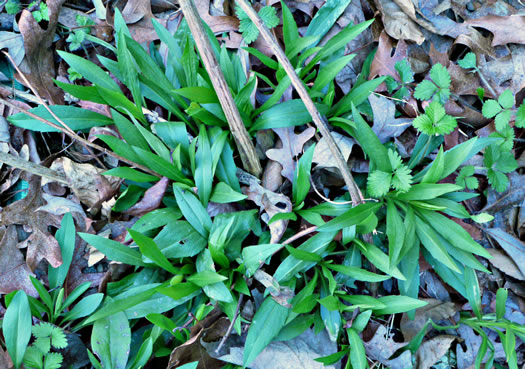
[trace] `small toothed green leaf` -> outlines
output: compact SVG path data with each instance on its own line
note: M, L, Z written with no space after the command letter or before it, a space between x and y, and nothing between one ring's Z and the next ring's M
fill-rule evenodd
M394 67L395 69L398 73L402 82L405 83L410 83L414 81L414 75L413 73L410 65L406 59L403 59L397 62L396 62Z
M483 105L482 112L483 116L487 118L492 118L498 114L502 109L498 102L494 100L490 99L486 101L485 101Z
M479 184L477 178L473 177L475 170L474 166L470 165L462 168L457 178L456 179L456 184L460 186L465 187L469 189L477 189L477 188Z
M414 97L419 100L430 100L436 91L438 89L436 85L429 80L424 80L420 83L419 83L415 89L414 93Z
M47 354L44 359L44 368L42 369L59 369L61 366L63 359L63 358L62 354L54 352Z
M508 185L508 180L507 176L504 173L490 169L487 172L487 177L490 185L498 192L503 192L507 189Z
M501 130L491 133L488 137L495 138L499 138L498 142L493 144L496 145L500 148L501 151L511 151L514 145L515 133L513 128L508 125Z
M511 90L507 89L500 95L498 99L498 103L505 109L510 109L513 107L514 103L514 98L513 94Z
M509 110L503 110L503 111L496 115L495 120L494 119L496 130L500 131L502 130L509 125L509 123L511 115L511 111Z
M391 149L388 149L388 154L389 160L393 170L397 169L398 168L403 164L401 156L395 151Z
M374 170L368 177L367 184L367 188L370 195L374 197L380 197L386 195L390 189L391 182L392 178L392 173L385 172L378 170Z
M430 103L425 110L425 115L421 115L414 119L413 122L414 127L421 132L430 136L435 135L441 135L448 134L454 130L457 125L457 122L455 118L446 114L444 107L438 102L435 101Z
M463 59L458 60L458 64L461 68L465 69L469 69L476 68L476 57L474 53L470 52L465 55Z
M436 85L442 89L447 89L450 87L451 83L451 79L449 73L445 67L440 64L436 64L431 68L430 72L430 76L432 80Z
M397 190L401 192L406 192L410 190L413 178L411 171L407 166L404 165L399 168L395 170L394 175L392 179L392 187Z
M50 337L55 326L50 323L44 322L42 322L32 327L32 331L33 335L37 338L48 337Z
M243 37L248 44L256 40L259 34L258 29L245 12L238 6L236 8L236 12L240 22L239 29ZM265 6L258 13L261 18L266 26L271 29L279 24L279 19L276 14L276 9L270 6Z
M516 115L515 126L519 128L524 128L525 126L525 103L522 103L520 107L518 109Z

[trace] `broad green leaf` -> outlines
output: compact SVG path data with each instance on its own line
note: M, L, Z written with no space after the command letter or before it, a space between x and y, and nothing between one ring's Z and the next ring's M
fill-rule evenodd
M292 191L292 197L294 204L299 205L304 201L310 189L310 184L311 166L315 148L315 144L309 147L299 160L294 173L294 179Z
M131 342L131 331L128 320L123 311L96 321L93 327L91 338L91 345L93 350L99 358L104 368L125 369L128 358Z
M250 128L250 132L254 132L263 129L288 127L306 124L312 121L311 115L306 109L301 99L294 99L275 105L261 114ZM321 114L325 114L328 109L326 105L315 104Z
M290 255L280 264L274 274L274 278L279 282L284 282L290 279L297 273L301 271L306 270L316 264L315 263L303 261L297 259ZM318 254L321 255L326 249L335 236L338 231L333 231L329 232L321 232L312 237L298 247L297 249Z
M374 265L380 270L400 280L404 280L406 279L397 267L391 267L389 263L389 258L386 254L382 252L380 248L372 244L364 242L356 238L353 242L359 245L361 253Z
M200 287L194 284L190 283L179 283L174 286L162 287L158 287L156 290L161 293L172 298L172 299L177 300L181 299L190 295L198 291L200 291Z
M381 309L386 307L386 305L378 300L378 299L371 296L365 295L345 295L347 294L339 296L344 300L359 308L360 310L377 309Z
M290 48L299 36L297 25L294 18L292 13L286 5L284 1L281 1L281 5L283 22L283 37L285 48ZM277 69L277 65L274 66L276 67L271 69Z
M404 244L404 237L406 231L401 217L393 201L387 199L387 213L386 224L387 228L386 231L389 243L389 262L390 268L394 268L397 264Z
M164 255L159 248L152 239L146 236L139 232L135 231L131 229L128 229L129 234L139 247L141 254L153 261L156 265L173 274L177 274L179 272L177 268L174 267Z
M416 216L416 232L420 240L423 245L434 258L453 271L458 273L462 273L461 272L457 265L451 258L445 248L440 242L438 237L436 233L431 226L430 226L418 216Z
M352 115L356 128L354 131L354 136L360 144L364 152L368 155L375 166L379 170L387 173L391 173L393 168L392 168L388 158L388 153L386 148L382 145L377 136L369 125L364 120L355 106L352 106Z
M102 301L104 294L100 293L95 293L84 298L77 303L75 305L72 309L65 314L62 323L73 320L77 319L82 318L89 315L95 311L98 307Z
M347 331L350 348L350 360L353 369L366 369L368 364L364 345L356 330L352 328L348 328Z
M66 92L75 97L79 99L89 101L100 104L106 104L106 100L100 95L99 91L96 86L81 86L69 83L60 82L59 80L54 80L55 84Z
M135 163L144 165L145 163L144 159L139 156L134 150L133 147L128 144L120 139L116 137L108 135L96 135L96 137L100 139L109 146L112 151L121 156Z
M423 177L420 183L437 183L441 178L444 168L444 158L443 147L440 147L439 151L430 168Z
M212 103L220 103L214 90L207 87L200 87L194 86L196 87L186 87L171 91L176 94L184 97L188 99L192 102L203 104Z
M213 271L208 271L206 270L195 274L187 278L188 282L194 283L196 286L203 287L212 284L218 283L228 279L228 278Z
M212 189L213 175L213 167L211 158L212 156L210 143L205 125L201 125L198 137L198 146L195 157L196 168L195 169L195 182L198 189L198 195L203 206L206 207L208 204Z
M326 263L325 266L339 273L343 274L352 278L356 280L367 282L381 282L391 278L391 276L385 275L380 275L357 267L335 264L330 264Z
M471 307L474 313L478 319L482 319L482 315L481 296L479 284L475 271L471 268L465 268L464 272L465 278L466 294Z
M387 306L381 309L374 310L374 314L380 315L395 314L406 312L411 310L421 308L429 303L424 301L405 296L392 295L388 296L385 296L378 299L381 302Z
M74 131L87 131L93 127L104 126L113 124L112 120L105 116L86 109L84 109L70 105L65 106L59 105L52 105L48 108L70 128ZM22 112L8 117L8 121L15 126L33 131L42 132L60 132L59 130L37 120ZM41 105L31 109L28 111L59 126L62 125Z
M150 182L159 180L159 177L144 173L137 170L133 168L120 166L119 167L113 168L102 173L108 176L112 176L125 179L136 182Z
M104 254L108 259L135 266L145 266L145 264L142 260L141 254L136 250L122 244L122 243L100 236L87 233L78 233L79 236L89 244Z
M366 100L367 100L369 95L382 83L385 81L386 77L381 77L363 83L358 86L354 86L338 103L331 108L330 113L331 116L339 116L343 114L352 110L352 104L358 106ZM356 119L354 115L354 121Z
M254 48L248 47L241 48L257 58L266 66L274 70L277 70L279 65L278 62L267 56L258 50Z
M496 299L496 316L498 320L502 320L504 316L506 311L506 303L508 295L508 290L504 288L500 288L497 290Z
M144 367L150 358L153 352L153 338L150 336L143 342L138 351L137 354L129 367L131 369L140 369Z
M51 289L62 286L67 276L72 259L75 246L75 240L76 232L74 222L71 213L65 213L61 223L61 227L56 233L55 237L60 247L62 258L62 264L57 268L53 268L50 264L48 267L48 277L50 290Z
M2 329L6 348L16 369L21 366L25 352L31 337L31 330L32 324L31 313L28 298L24 291L20 290L13 297L4 315L2 323Z
M322 91L336 76L355 56L355 54L350 54L336 60L325 65L320 68L319 73L310 91Z
M194 229L206 239L208 238L209 232L212 226L212 221L206 210L196 198L196 197L188 192L183 192L178 186L174 184L173 188L176 198L177 203L187 221L191 224Z
M122 74L124 83L131 92L136 106L139 110L143 104L138 76L138 72L132 57L128 50L125 34L125 32L121 27L117 40L117 56L119 68Z
M275 302L271 297L267 297L256 312L249 329L244 348L243 361L243 365L246 366L253 362L258 355L279 333L285 324L289 309Z
M279 244L262 244L260 245L244 247L242 250L242 254L243 262L250 276L258 269L260 265L264 263L268 258L280 250L283 246Z
M227 303L233 302L233 297L230 291L222 281L218 281L218 282L210 284L205 285L203 289L206 295L211 299L213 299ZM198 273L207 272L215 272L215 268L211 254L208 249L204 249L197 258L196 263L196 268Z
M247 198L247 196L234 190L227 184L223 182L219 182L214 188L211 194L210 201L217 203L227 203L238 202L243 200Z
M367 218L369 215L374 213L380 208L382 204L374 202L368 202L370 203L361 204L351 209L340 215L323 225L318 228L318 232L331 232L338 231L344 228L354 225L358 224Z
M285 247L286 249L290 254L290 255L299 260L301 260L309 262L318 262L322 260L322 258L318 255L317 254L298 249L296 249L290 246L286 245Z
M416 201L428 200L436 198L448 193L458 191L463 188L454 184L444 183L435 184L433 183L421 183L413 185L409 191L404 193L399 193L395 195L395 199L403 201L418 200Z
M81 74L84 78L88 80L94 84L114 91L120 92L120 89L116 83L109 75L94 63L90 61L85 58L69 53L62 51L57 51L60 56L76 71Z
M180 169L174 164L170 162L159 156L147 151L136 147L132 147L135 152L148 167L154 171L168 178L188 185L192 184L190 180L184 176Z
M44 286L39 280L32 276L30 276L30 281L37 291L42 301L46 305L49 310L48 310L52 315L54 306L52 297Z

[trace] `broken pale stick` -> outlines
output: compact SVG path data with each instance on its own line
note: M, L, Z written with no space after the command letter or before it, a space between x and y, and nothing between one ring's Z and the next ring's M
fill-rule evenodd
M216 92L234 138L237 145L244 168L249 172L257 177L261 177L262 169L252 141L241 118L238 110L217 60L209 40L207 33L202 24L202 21L192 0L179 0L180 7L195 41L198 50Z
M14 168L17 168L35 175L46 178L51 181L54 181L68 185L69 185L68 180L57 172L53 170L43 166L3 152L0 152L0 162Z
M305 105L315 124L327 142L332 154L336 160L337 167L338 167L348 188L354 206L365 202L360 190L355 182L344 158L331 135L327 124L324 119L318 111L302 82L297 75L293 67L272 34L264 24L260 17L246 0L235 0L256 26L262 36L268 44L289 77L294 87Z

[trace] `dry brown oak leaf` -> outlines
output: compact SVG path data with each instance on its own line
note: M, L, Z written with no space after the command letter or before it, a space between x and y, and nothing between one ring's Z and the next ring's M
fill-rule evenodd
M480 27L489 30L494 36L492 43L493 47L510 43L525 44L525 16L516 15L502 16L489 15L481 18L467 20L466 23L476 27Z
M28 180L29 184L28 192L26 197L9 205L2 210L0 224L3 225L23 225L25 230L32 233L27 239L21 243L21 247L27 247L26 263L30 270L34 271L42 259L46 259L52 267L59 267L62 263L60 247L56 239L49 231L49 227L59 228L61 220L59 217L38 209L45 204L41 190L41 177L33 176Z
M39 295L31 282L29 276L33 276L33 274L29 269L24 259L22 252L17 248L18 238L16 226L8 226L4 231L0 241L0 294L7 294L16 290L23 290L28 294L35 297Z
M23 9L18 25L24 40L24 47L26 56L21 66L27 77L29 81L37 91L42 98L46 99L54 104L64 104L64 95L61 89L55 86L53 80L55 76L54 54L52 46L54 38L60 10L65 0L48 0L47 3L49 15L49 21L46 29L42 29L39 24L35 20L31 12Z
M371 65L369 79L372 79L379 75L390 76L399 82L401 82L398 72L395 69L396 62L408 58L408 47L404 40L398 41L393 57L391 53L394 47L391 39L385 31L383 31L379 38L378 48ZM378 91L382 91L386 90L386 87L383 83L384 88L379 88Z

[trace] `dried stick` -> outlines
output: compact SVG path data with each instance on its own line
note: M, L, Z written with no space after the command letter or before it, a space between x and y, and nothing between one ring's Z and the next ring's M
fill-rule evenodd
M35 163L16 157L7 153L0 152L0 162L5 164L11 167L20 169L41 177L44 177L52 181L54 181L69 185L69 183L66 178L62 176L57 172L53 170Z
M299 78L290 62L272 34L264 24L262 20L246 0L236 0L238 4L249 17L256 26L265 40L268 44L285 70L298 94L303 101L315 124L323 136L326 140L332 154L347 186L351 197L352 202L356 205L364 203L363 197L349 170L346 162L341 152L337 146L330 132L327 124L318 111L302 82Z
M220 342L215 351L218 354L225 343L227 339L230 335L236 320L238 317L240 312L240 308L243 301L243 294L240 294L237 305L236 310L234 314L234 316L229 325L225 334L222 338Z
M208 73L228 122L231 131L237 145L244 168L249 172L259 178L262 173L262 168L257 155L253 144L246 129L217 60L197 10L192 0L179 0L179 5L191 31L205 67Z
M73 139L76 140L85 145L102 152L119 160L131 166L133 166L145 172L158 177L161 178L162 176L156 172L140 164L136 163L121 156L99 145L93 143L85 139L74 132L71 132L60 125L57 124L40 117L35 114L16 105L6 99L0 97L0 102L31 117L32 118L37 120L64 133Z

